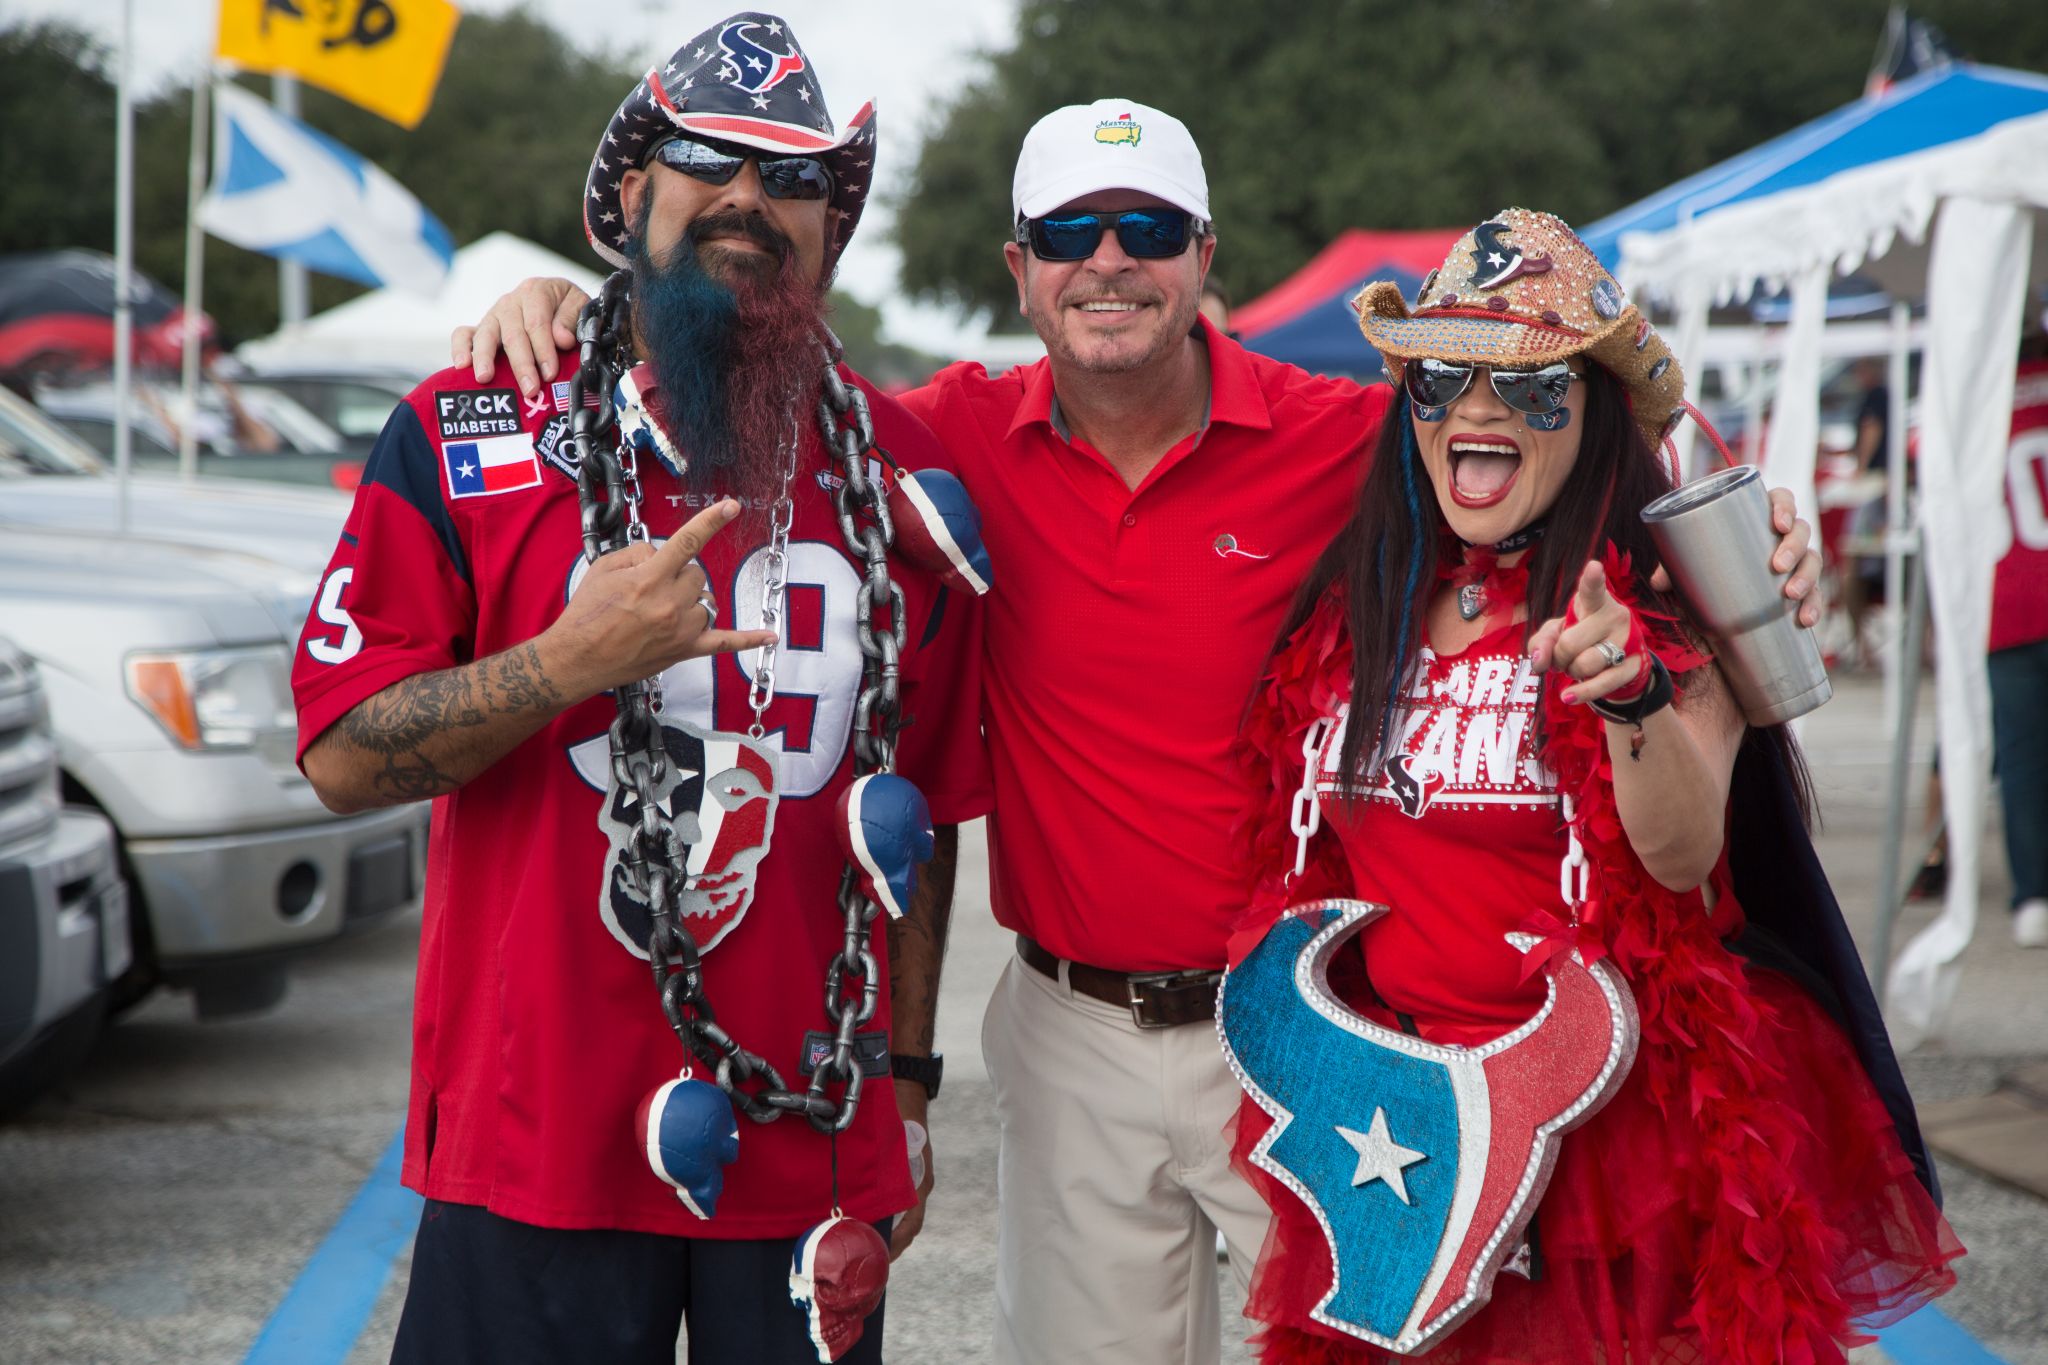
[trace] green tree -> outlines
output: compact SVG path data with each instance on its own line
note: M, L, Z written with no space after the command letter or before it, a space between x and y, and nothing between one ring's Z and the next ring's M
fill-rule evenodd
M60 24L38 22L0 30L0 126L8 130L0 149L0 251L49 250L78 245L111 245L114 204L114 89L106 70L107 53L84 33Z
M1887 6L1886 0L1554 0L1538 7L1519 0L1303 0L1278 8L1211 0L1024 0L1012 48L990 56L986 69L938 119L920 151L896 221L906 287L918 296L990 312L1001 326L1022 327L999 251L1010 218L1009 188L1019 141L1035 119L1055 106L1109 96L1150 104L1181 116L1203 150L1220 242L1215 268L1237 299L1255 297L1348 227L1411 228L1464 225L1508 204L1527 204L1585 223L1853 99L1860 92ZM1944 28L1958 52L2012 67L2048 68L2048 7L1927 0L1913 10Z

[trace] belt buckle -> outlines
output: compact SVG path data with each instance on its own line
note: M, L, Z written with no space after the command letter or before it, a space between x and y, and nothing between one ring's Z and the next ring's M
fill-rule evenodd
M1218 973L1199 970L1178 970L1160 972L1128 974L1125 979L1127 999L1135 1025L1141 1029L1160 1029L1174 1026L1172 1021L1148 1017L1147 1010L1158 997L1148 993L1150 988L1159 987L1169 991L1207 985L1212 987Z

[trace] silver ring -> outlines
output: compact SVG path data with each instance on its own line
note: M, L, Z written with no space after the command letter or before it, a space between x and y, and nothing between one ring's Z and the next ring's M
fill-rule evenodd
M698 604L708 613L707 629L716 626L718 615L718 604L712 593L707 590L701 593L698 599Z
M1618 667L1626 660L1626 655L1623 649L1609 640L1601 640L1595 644L1594 648L1606 662L1608 667Z

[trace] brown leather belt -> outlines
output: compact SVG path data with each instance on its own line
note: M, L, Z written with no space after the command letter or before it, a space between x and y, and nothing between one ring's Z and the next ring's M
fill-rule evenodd
M1067 979L1073 991L1110 1004L1128 1008L1137 1027L1162 1028L1213 1020L1221 971L1189 970L1143 973L1119 972L1070 961ZM1058 980L1062 960L1026 935L1017 935L1019 958L1043 975Z

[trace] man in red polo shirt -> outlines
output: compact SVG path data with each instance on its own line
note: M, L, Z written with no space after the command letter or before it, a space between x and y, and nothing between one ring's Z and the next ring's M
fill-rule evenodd
M1231 827L1244 801L1230 759L1242 711L1293 593L1347 516L1390 389L1311 375L1244 350L1197 316L1200 287L1216 247L1200 153L1178 119L1127 100L1056 109L1026 135L1013 182L1014 234L1004 253L1047 358L998 376L958 363L903 399L954 453L1006 585L988 599L982 709L998 800L990 824L993 908L1020 945L990 1004L982 1035L1001 1125L997 1359L1007 1362L1215 1362L1221 1353L1213 1245L1222 1231L1241 1294L1268 1224L1266 1207L1230 1167L1226 1132L1240 1093L1213 1035L1214 992L1245 880L1232 855ZM532 282L501 301L478 329L474 362L483 376L500 338L521 386L535 384L582 298L561 282ZM1819 563L1783 492L1772 494L1792 596L1810 593ZM471 359L468 329L455 336L456 363Z

